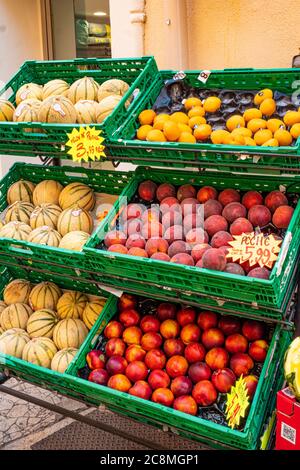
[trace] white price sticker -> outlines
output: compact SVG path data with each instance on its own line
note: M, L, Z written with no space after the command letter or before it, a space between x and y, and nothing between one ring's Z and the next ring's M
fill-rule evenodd
M202 70L197 78L198 78L198 80L205 84L207 81L211 73L211 71L209 70Z
M179 80L177 79L183 80L186 76L185 72L184 71L180 71L176 73L173 77L174 80Z

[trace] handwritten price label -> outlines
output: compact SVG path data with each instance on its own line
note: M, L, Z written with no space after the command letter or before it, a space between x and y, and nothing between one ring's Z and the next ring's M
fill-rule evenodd
M101 135L102 131L88 126L86 127L74 128L70 134L67 134L69 140L65 145L71 148L68 152L72 157L73 161L78 162L84 161L87 162L91 160L94 161L99 160L103 157L106 157L104 150L106 149L103 143L105 139Z
M227 395L227 399L225 413L228 424L232 429L239 426L241 418L245 417L246 410L248 409L250 403L245 381L244 380L242 375L236 382Z
M209 70L202 70L197 78L200 81L205 84L209 78L209 77L211 73L211 71Z
M234 236L234 241L228 242L231 247L226 257L231 259L234 262L239 260L241 264L248 261L250 266L257 265L257 264L261 267L267 267L271 269L277 258L282 240L278 240L272 235L265 236L261 233L257 234L253 232L249 234L243 234L238 236Z

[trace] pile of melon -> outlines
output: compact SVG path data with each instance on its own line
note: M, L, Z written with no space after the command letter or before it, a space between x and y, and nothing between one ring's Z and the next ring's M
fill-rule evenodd
M116 79L107 80L100 84L90 77L84 77L69 85L66 81L59 79L51 80L43 86L35 83L29 83L22 85L16 93L15 102L16 106L9 101L0 98L0 121L31 122L54 123L79 123L83 124L102 123L107 116L112 112L119 103L129 88L128 84L122 80ZM25 131L30 132L40 132L39 128L26 128ZM130 102L126 102L127 107Z
M63 291L55 284L51 282L42 282L33 286L28 280L16 279L9 283L4 290L3 299L0 303L0 352L12 356L19 358L31 363L63 373L76 355L80 347L98 318L106 302L105 298L86 295L77 291Z
M7 201L9 205L6 210L4 218L0 223L0 238L10 238L45 245L78 251L81 251L93 230L94 222L90 211L95 207L96 199L93 189L80 182L73 182L64 187L56 180L44 180L36 185L30 181L20 180L10 186L7 193Z

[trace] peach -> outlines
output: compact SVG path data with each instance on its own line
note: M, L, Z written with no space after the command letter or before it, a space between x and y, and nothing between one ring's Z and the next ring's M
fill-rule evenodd
M196 264L195 266L199 268L203 268L203 262L201 258Z
M201 330L200 329L196 324L192 323L191 324L185 325L182 329L180 335L180 337L184 344L186 345L193 342L197 342L200 341L201 334Z
M144 380L146 379L148 375L148 371L147 367L144 362L140 361L134 361L130 363L129 363L127 367L126 368L125 374L131 382L135 383L139 380Z
M190 248L188 244L185 241L179 240L172 242L168 250L168 256L171 258L177 254L182 253L190 253Z
M202 225L202 228L204 224L204 220L200 213L194 213L190 214L186 214L183 220L184 233L186 234L192 229L194 229L198 227L201 228Z
M245 376L249 374L250 370L254 368L254 363L252 359L248 354L242 353L237 353L232 356L230 360L230 367L236 376L239 377L243 374Z
M198 244L208 243L209 238L207 232L202 229L203 228L197 227L199 228L194 228L189 231L186 235L186 242L192 246L192 247Z
M241 266L239 264L235 263L227 263L225 267L224 272L226 272L232 274L238 275L245 276L245 272Z
M127 239L126 234L122 231L116 230L112 230L105 235L104 242L107 248L111 246L112 245L118 244L125 245Z
M155 316L151 315L147 315L142 318L140 323L140 327L143 332L143 333L152 332L159 332L160 328L160 321Z
M211 328L205 330L202 335L202 342L205 348L209 350L210 349L223 346L223 345L225 341L224 333L220 329L216 328Z
M167 319L174 319L176 318L176 314L177 308L175 304L174 304L166 302L159 304L159 305L157 309L157 316L159 320L161 322Z
M194 308L190 307L182 307L177 313L176 319L180 326L183 327L191 323L194 323L196 318L196 312Z
M228 393L233 385L235 384L236 380L235 374L233 373L231 369L227 368L223 368L225 369L219 369L213 372L211 380L217 391L221 393Z
M258 378L253 375L249 375L244 377L243 376L244 382L245 382L247 391L250 399L252 399L255 393L258 383Z
M225 317L221 317L219 321L218 326L223 332L225 336L227 336L235 334L240 332L241 330L241 323L239 319L235 317L229 316L223 316Z
M262 227L270 223L272 217L271 214L270 210L265 206L261 205L256 205L251 207L248 214L248 218L251 223L254 227L258 227L256 226Z
M148 202L152 202L155 198L157 189L157 185L152 181L148 180L141 183L140 184L138 188L138 193L141 199Z
M120 322L116 321L110 321L107 325L104 331L104 335L107 339L116 338L120 338L122 335L124 328L122 324Z
M163 338L166 339L176 338L179 334L180 330L180 327L177 321L171 319L167 319L162 322L160 326L160 332Z
M174 197L168 197L164 199L163 199L160 204L160 210L162 214L164 214L168 212L173 211L181 213L181 208L180 204L176 198Z
M193 257L195 263L196 263L201 260L204 253L206 251L212 247L207 243L201 243L203 244L198 244L194 245L191 252L191 256Z
M220 231L227 231L228 225L227 220L221 215L212 215L207 218L204 223L204 228L207 233L211 237L216 233Z
M250 270L247 276L250 277L262 279L269 279L270 275L270 271L267 268L263 267L258 267L251 270Z
M233 354L238 353L244 353L247 351L248 347L248 342L246 338L242 335L238 333L234 333L236 334L232 334L227 337L225 343L225 347L229 353Z
M276 209L273 215L272 221L275 226L280 229L287 229L292 218L294 211L295 210L291 207L286 205L282 205Z
M195 188L191 185L190 184L186 184L181 186L180 186L177 192L177 198L179 201L180 202L185 199L188 198L195 198L197 193Z
M148 369L153 370L163 369L165 367L166 361L166 357L165 355L161 350L157 349L153 349L149 351L148 351L145 358L145 363Z
M121 374L125 373L126 368L128 364L125 358L121 356L117 355L110 357L107 361L106 365L106 369L109 374L110 375Z
M132 395L143 399L150 400L152 394L152 390L148 383L147 382L143 380L138 380L140 381L135 382L133 386L129 389L128 393Z
M167 363L166 364L166 371L168 375L172 378L178 377L179 376L183 376L187 373L189 366L187 361L184 357L179 355L175 355L168 359Z
M249 220L245 218L238 218L230 225L230 229L229 230L232 236L236 235L240 235L243 233L249 233L253 232L253 226Z
M166 253L156 252L158 253L154 253L150 258L156 260L168 262L170 261L170 255L169 257Z
M108 381L107 386L113 389L115 389L122 392L128 392L132 385L128 378L123 374L116 374L111 377Z
M149 209L146 210L143 214L141 218L143 224L157 222L159 223L160 221L160 213L159 208L158 206L154 206Z
M135 308L137 304L137 300L135 296L130 294L122 294L118 302L118 309L120 312L128 308Z
M147 253L144 249L136 247L133 247L128 250L128 255L133 256L141 257L145 257L148 258L148 254Z
M104 369L96 369L92 370L88 377L88 380L97 384L100 385L106 386L108 382L109 378L109 376L108 372Z
M216 189L210 186L205 186L201 188L200 188L198 192L197 193L197 198L200 203L203 204L209 200L216 200L218 196L218 193Z
M182 223L182 216L181 212L174 211L170 211L165 213L164 214L162 217L162 224L164 228L165 229L169 228L174 225L181 225Z
M208 351L205 357L205 361L210 368L214 370L226 368L229 362L229 354L224 348L216 347Z
M169 386L170 382L170 378L166 372L162 370L154 370L152 371L151 371L148 378L148 382L150 386L153 390L160 388L165 388Z
M132 219L140 218L142 215L144 211L144 209L142 205L135 203L130 203L123 212L122 215L122 219L125 221Z
M216 233L215 233L212 238L210 244L211 242L211 247L215 248L219 248L223 246L227 246L229 241L232 241L233 239L232 235L229 233L225 231L220 231Z
M138 312L136 310L132 309L126 309L121 312L119 316L119 321L123 324L125 328L132 326L138 325L140 320L140 316Z
M264 202L266 207L273 213L274 213L277 208L281 206L285 206L288 205L288 200L284 194L280 191L278 190L274 190L267 195Z
M240 194L234 189L225 189L219 193L218 200L223 206L225 206L233 202L240 202Z
M213 404L217 399L218 394L213 384L208 380L202 380L195 385L192 392L192 396L198 405L203 406L209 406Z
M216 215L221 215L223 210L223 206L222 205L219 201L212 199L211 199L204 203L204 219L206 219L211 216Z
M163 233L163 227L161 223L154 221L152 222L148 222L142 225L141 231L141 235L146 239L148 239L154 237L162 237Z
M169 243L170 244L176 240L183 240L184 236L183 227L182 225L173 225L165 230L164 235L165 241L166 239Z
M133 344L137 345L140 344L142 336L142 332L140 328L136 326L133 326L126 328L123 333L123 341L128 345Z
M159 388L155 390L154 391L152 395L152 401L156 403L158 403L165 406L171 407L174 401L174 396L172 392L167 388Z
M256 340L250 344L249 350L248 352L254 361L259 362L264 362L264 361L266 357L269 346L267 342L264 340Z
M128 363L135 361L143 361L146 355L146 351L139 345L135 344L131 344L133 345L128 346L125 353L125 359L126 359Z
M89 368L89 369L93 370L94 369L103 369L105 366L105 357L103 353L99 350L92 350L87 354L86 358L87 364Z
M142 226L143 225L141 219L137 218L138 219L131 219L127 222L125 223L123 228L125 233L129 236L132 235L140 234Z
M209 380L211 376L211 370L209 366L204 362L197 361L199 362L196 362L191 365L190 366L188 370L188 375L192 382L196 383L202 380Z
M159 333L155 332L148 332L143 335L141 339L141 345L146 351L150 351L152 349L157 349L161 347L163 341L161 336Z
M263 196L257 191L249 191L245 193L242 199L242 203L246 208L248 211L252 206L257 205L262 205L263 203Z
M215 248L212 248L208 250L203 254L202 259L203 268L208 269L220 271L224 271L226 264L226 256L220 250Z
M263 339L265 334L265 328L263 323L255 320L245 320L242 326L242 332L243 334L250 342L258 340Z
M184 253L178 253L172 257L170 261L173 263L178 264L186 265L190 266L194 266L194 261L190 254Z
M114 355L118 355L123 356L125 352L126 346L125 342L120 338L111 338L106 344L105 348L105 352L107 357L110 357Z
M196 214L197 212L197 208L199 207L199 203L197 199L193 198L185 198L187 199L183 199L181 203L181 207L183 216L186 217L187 215Z
M136 247L143 249L144 249L146 244L146 240L140 234L136 233L129 236L126 242L126 248L129 249Z
M183 396L185 395L189 395L192 391L193 386L192 382L189 377L183 376L178 376L172 380L170 388L175 397Z
M114 252L122 254L126 254L128 253L128 249L123 245L119 244L114 244L109 247L107 251L112 252Z
M176 191L175 187L171 184L167 183L163 183L159 185L156 192L156 197L160 202L164 199L168 197L175 197L176 195Z
M164 239L160 237L154 237L147 240L146 244L145 249L149 257L150 257L155 253L159 252L166 253L168 252L169 245L167 241Z
M184 395L186 396L181 396L175 399L173 404L173 408L178 411L192 415L196 416L198 408L197 404L193 397L192 396Z
M176 339L170 338L172 339L167 339L164 343L163 348L165 353L167 357L169 357L177 355L183 355L185 347L181 339Z
M229 248L230 248L227 244L226 246L222 246L219 248L218 249L221 253L225 255L227 261L227 259L226 255L229 253Z
M232 223L237 219L241 217L246 217L247 211L246 209L241 203L237 202L233 202L231 203L226 205L223 210L222 212L222 216L231 224Z
M215 312L207 311L201 311L198 316L197 321L198 326L203 330L209 330L209 329L217 327L218 323L218 316Z

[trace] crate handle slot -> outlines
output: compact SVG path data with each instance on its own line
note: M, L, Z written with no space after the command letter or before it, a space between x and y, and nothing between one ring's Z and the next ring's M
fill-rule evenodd
M8 247L9 251L16 253L24 254L28 255L32 255L34 253L31 251L32 250L28 248L24 249L19 247L21 246L16 244L12 244Z
M277 270L276 275L278 276L280 275L282 270L283 264L286 258L288 252L289 246L292 240L292 233L290 232L288 232L285 237L283 244L282 243L281 253L278 259Z
M64 172L65 176L70 177L82 178L86 178L87 180L88 176L88 175L84 173L68 172Z
M0 90L0 98L2 99L9 100L10 97L14 96L14 90L10 87L6 88L8 89L4 89Z

